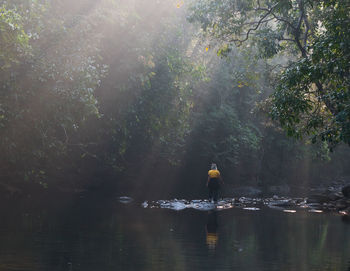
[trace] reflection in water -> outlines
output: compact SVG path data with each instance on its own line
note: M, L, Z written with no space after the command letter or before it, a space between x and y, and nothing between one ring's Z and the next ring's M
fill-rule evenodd
M216 210L212 210L208 212L208 217L206 227L206 242L210 250L211 249L215 249L218 241L218 233L217 231L218 227L217 216L217 212Z
M13 270L34 271L43 270L86 271L135 270L140 271L227 270L240 270L249 271L262 270L277 271L281 270L292 271L349 271L350 239L350 227L337 215L325 213L320 214L298 211L294 213L287 213L263 207L258 213L234 208L228 210L204 212L189 209L177 211L165 209L145 209L135 202L128 204L116 202L104 202L94 198L54 210L42 206L34 211L29 210L22 205L18 210L2 208L0 212L0 270Z

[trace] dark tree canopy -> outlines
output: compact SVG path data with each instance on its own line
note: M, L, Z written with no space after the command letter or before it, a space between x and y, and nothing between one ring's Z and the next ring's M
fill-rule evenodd
M276 91L273 96L272 116L280 121L289 134L299 136L305 133L312 135L314 141L318 138L324 141L327 141L333 145L342 142L350 144L350 26L349 15L350 17L350 4L346 1L325 1L322 19L319 32L308 47L308 57L303 58L289 66L282 75Z
M350 143L349 92L349 19L350 9L348 1L340 0L311 1L305 0L265 1L261 0L239 1L228 0L218 1L204 0L193 2L191 9L190 20L199 22L206 34L224 43L223 48L229 48L226 44L244 45L245 42L257 47L262 57L271 58L281 54L291 57L289 63L281 71L281 75L277 75L275 91L271 98L271 116L279 121L288 134L299 138L305 134L311 135L314 141L318 138L333 145L341 142Z
M229 183L263 185L307 182L348 174L348 150L340 145L336 154L330 154L327 143L349 142L349 6L346 1L317 1L295 0L291 1L223 0L174 1L170 0L74 0L15 0L0 2L0 190L13 186L26 186L72 190L87 187L95 189L106 184L141 191L161 189L181 192L183 186L197 192L205 189L201 180L206 178L208 166L213 161L218 163ZM285 136L282 128L297 139L308 133L316 143L312 145L305 138L299 141ZM267 109L276 121L272 121L266 114Z

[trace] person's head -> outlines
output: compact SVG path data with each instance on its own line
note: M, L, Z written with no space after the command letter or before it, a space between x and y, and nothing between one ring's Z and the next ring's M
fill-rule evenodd
M211 166L211 170L217 170L217 165L214 163L212 163Z

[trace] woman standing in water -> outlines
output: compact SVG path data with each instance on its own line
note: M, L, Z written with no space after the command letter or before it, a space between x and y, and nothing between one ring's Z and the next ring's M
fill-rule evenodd
M218 191L220 187L220 183L223 183L221 175L218 169L217 170L217 165L214 163L212 163L211 168L208 172L208 175L207 186L209 190L209 201L214 200L214 203L218 202L217 201L218 195Z

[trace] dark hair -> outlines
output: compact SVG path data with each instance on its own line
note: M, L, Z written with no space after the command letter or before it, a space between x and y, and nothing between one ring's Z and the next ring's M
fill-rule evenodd
M211 166L211 170L217 170L217 165L214 163L212 163Z

